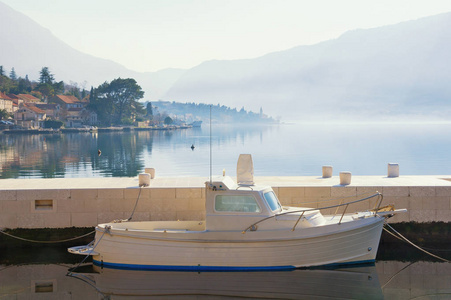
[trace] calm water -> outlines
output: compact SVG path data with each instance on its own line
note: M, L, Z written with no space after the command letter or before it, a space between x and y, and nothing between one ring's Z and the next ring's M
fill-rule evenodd
M230 175L235 176L237 159L240 153L252 153L256 176L285 175L320 175L322 165L333 165L335 176L341 171L349 171L356 175L386 175L388 162L400 163L400 175L448 175L451 170L451 124L359 124L355 125L333 124L284 124L271 126L227 125L213 125L211 143L212 147L213 175L222 173L223 168ZM168 131L107 133L86 133L31 135L12 135L0 134L0 178L33 178L135 176L143 171L145 167L155 167L158 176L210 176L210 127L204 124L203 128ZM100 148L101 156L97 155ZM191 151L191 145L196 147Z
M72 258L68 260L64 259L67 254L63 248L61 253L57 254L58 259L46 263L44 251L30 251L30 255L42 263L28 263L12 265L0 265L0 299L149 299L227 299L231 297L239 299L402 299L451 299L451 264L427 261L412 261L380 260L373 264L348 268L326 269L303 269L291 271L271 272L185 272L116 270L96 267L89 263L78 266ZM66 276L69 269L77 267L72 276ZM55 256L55 249L49 253ZM80 262L83 257L76 256Z
M42 247L20 250L0 250L0 299L108 299L153 298L212 299L247 298L326 299L451 299L451 264L431 261L428 257L418 256L416 250L402 250L399 258L387 249L379 249L377 265L346 269L324 270L298 270L291 272L213 273L147 272L99 269L88 266L78 270L76 278L66 276L67 270L81 261L82 257L68 254L64 248L52 247ZM386 175L388 162L399 162L401 174L412 175L449 174L451 169L451 124L421 125L326 125L299 124L258 127L214 125L212 134L213 174L221 174L224 168L229 175L235 175L237 157L241 153L253 154L256 175L321 175L321 165L333 165L335 175L346 170L358 175ZM210 146L209 127L199 129L122 133L31 135L0 135L0 178L29 178L135 176L146 167L155 167L159 176L208 176ZM437 253L448 258L449 252ZM96 154L100 148L102 155Z
M141 271L119 270L94 267L89 257L84 264L80 264L85 257L68 253L67 247L83 244L89 240L50 245L24 244L20 247L8 247L9 238L5 238L5 244L0 244L0 299L105 299L229 299L233 297L239 299L410 299L451 299L451 263L439 262L405 243L380 243L376 264L368 264L345 268L325 269L302 269L291 271L269 272L196 272ZM451 254L445 245L428 245L436 250L430 250L449 260ZM69 270L75 267L74 276L66 276Z

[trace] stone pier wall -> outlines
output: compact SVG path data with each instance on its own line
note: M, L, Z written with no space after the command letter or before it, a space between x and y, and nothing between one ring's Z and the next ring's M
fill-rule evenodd
M138 197L140 197L132 220L200 220L205 218L205 189L202 184L195 184L188 187L154 186L139 188L134 184L127 184L123 187L102 188L56 185L48 184L33 188L32 184L23 179L26 189L0 186L0 228L45 228L90 227L117 219L129 219ZM451 181L440 185L424 185L375 186L349 185L311 186L301 183L295 185L279 179L272 185L282 204L291 206L322 207L337 204L342 198L346 202L366 196L378 191L384 195L383 205L394 204L396 208L406 208L408 212L389 219L391 223L414 221L413 222L451 221ZM374 207L375 199L370 202L360 203L350 207L348 211L366 210ZM330 209L322 213L335 212L335 209ZM15 179L15 183L21 179Z

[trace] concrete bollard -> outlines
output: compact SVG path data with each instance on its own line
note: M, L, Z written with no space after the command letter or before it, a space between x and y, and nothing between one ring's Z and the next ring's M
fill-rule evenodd
M150 184L151 175L147 173L140 173L139 176L139 184L140 188L142 186L149 186Z
M155 178L155 169L153 168L145 168L145 173L146 173L150 174L150 178L153 179Z
M398 163L388 163L388 177L399 177L399 167Z
M351 182L351 172L341 172L339 173L340 181L340 185L349 185Z
M332 177L333 170L332 166L323 166L322 169L322 177L324 178L328 178Z

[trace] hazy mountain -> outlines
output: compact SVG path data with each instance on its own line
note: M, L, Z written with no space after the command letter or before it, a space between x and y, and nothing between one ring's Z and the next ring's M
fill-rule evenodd
M355 118L378 121L382 118L434 118L451 119L451 61L448 56L451 49L451 13L445 14L378 28L350 31L336 39L309 46L301 46L253 59L224 61L207 61L189 70L169 69L151 73L134 72L114 62L82 53L64 43L31 19L0 2L0 63L8 75L12 66L20 77L28 74L30 79L37 79L41 68L47 65L58 80L71 81L82 83L87 80L86 88L120 77L133 77L146 91L145 100L161 99L171 101L219 104L258 112L262 106L264 113L274 117L281 116L285 119L308 119Z
M253 59L226 61L208 61L184 73L163 98L166 100L217 103L239 108L243 107L256 111L262 106L265 113L274 116L281 115L284 119L337 118L357 118L377 121L383 118L403 117L428 118L451 118L451 64L450 56L451 44L451 13L447 13L404 23L372 29L350 31L336 39L310 46L302 46Z
M9 72L13 66L18 76L28 75L30 79L37 80L42 67L47 66L55 76L55 80L68 82L72 81L81 84L87 80L86 86L88 90L91 85L95 86L118 77L131 77L136 79L138 83L146 92L145 99L150 100L159 98L175 81L185 71L178 69L168 69L156 72L142 73L132 71L112 61L92 56L76 50L55 37L51 32L23 14L12 9L0 1L0 65L4 66L5 73L9 76Z

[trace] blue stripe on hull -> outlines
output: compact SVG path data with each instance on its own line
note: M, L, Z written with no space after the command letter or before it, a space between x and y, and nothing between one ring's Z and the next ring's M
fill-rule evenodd
M294 270L297 268L291 265L285 266L272 266L250 267L228 266L183 266L161 265L148 265L126 264L104 262L93 260L93 264L97 266L106 268L127 270L158 271L182 271L205 272L239 272L262 271L287 271ZM304 267L301 269L320 268L336 268L342 266L353 266L357 265L374 263L376 260L367 260L365 261L361 261L341 263L335 263L326 265L311 267Z

